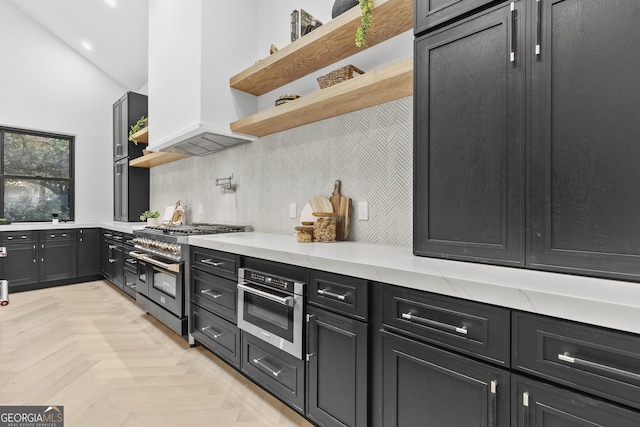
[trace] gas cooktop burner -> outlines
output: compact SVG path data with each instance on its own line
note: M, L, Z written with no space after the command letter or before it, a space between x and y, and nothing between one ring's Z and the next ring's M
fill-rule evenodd
M191 225L159 226L146 226L143 231L156 234L171 235L194 235L213 234L239 232L251 231L251 227L249 226L226 225L222 224L195 224Z

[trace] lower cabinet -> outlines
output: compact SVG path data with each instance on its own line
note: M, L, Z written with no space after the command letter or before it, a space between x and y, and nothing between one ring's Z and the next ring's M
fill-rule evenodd
M21 286L32 284L38 282L38 265L37 242L33 243L13 243L5 245L7 252L7 257L0 260L0 278L8 281L10 292Z
M192 320L193 324L191 333L194 338L210 350L236 368L240 368L240 332L236 325L200 307L192 307Z
M305 381L305 362L249 334L241 332L241 371L272 394L299 412L304 413L305 395L304 385Z
M622 408L591 397L533 380L514 374L512 379L513 401L512 418L511 427L636 427L640 425L640 413Z
M124 289L124 251L123 242L124 238L122 233L107 230L103 230L102 235L101 266L101 272L106 279L121 289Z
M77 261L77 273L78 277L94 276L100 274L100 234L98 229L94 228L82 229L77 230L77 248L78 252Z
M307 416L319 425L330 427L366 427L368 423L368 327L366 323L318 308L309 306L308 310L307 337L308 341L307 374Z
M382 332L383 348L383 381L384 385L383 398L383 426L388 427L413 427L418 426L441 427L508 427L510 422L510 375L508 371L498 368L388 332Z
M76 230L71 230L57 231L54 230L50 231L43 231L40 240L39 256L40 260L39 271L39 281L48 281L66 279L76 277L77 273L77 251Z

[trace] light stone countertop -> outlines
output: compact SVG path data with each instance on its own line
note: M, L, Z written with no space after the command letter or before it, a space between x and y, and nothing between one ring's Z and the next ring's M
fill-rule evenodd
M106 228L114 231L118 231L126 233L131 233L136 229L142 229L147 224L143 222L130 222L132 223L122 222L86 221L80 222L74 221L54 223L50 222L27 222L4 225L0 226L0 231L29 231L44 230L67 229L90 228Z
M411 247L404 247L352 242L318 243L298 243L293 235L283 235L253 232L196 236L188 238L191 245L357 277L520 310L563 318L640 334L640 283L601 279L573 275L413 256Z

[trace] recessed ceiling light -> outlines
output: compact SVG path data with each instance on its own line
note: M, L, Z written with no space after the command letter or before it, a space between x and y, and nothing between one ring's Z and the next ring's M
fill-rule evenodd
M89 51L92 51L93 49L92 45L88 42L86 41L82 41L81 44L83 48Z
M109 6L114 8L117 7L117 3L116 0L105 0L105 4L106 2Z

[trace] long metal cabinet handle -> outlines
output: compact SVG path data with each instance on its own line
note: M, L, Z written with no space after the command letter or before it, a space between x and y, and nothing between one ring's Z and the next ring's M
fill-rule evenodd
M489 418L490 416L489 423L489 427L497 427L497 382L498 381L494 380L490 382L490 399Z
M535 53L538 57L541 53L541 43L542 21L542 0L536 0L537 11L536 20L536 38Z
M266 299L289 307L293 307L294 303L294 297L279 297L269 293L247 286L244 284L238 284L237 287L247 292L261 297Z
M428 326L435 326L447 330L459 333L464 335L468 334L467 326L459 327L455 326L432 320L413 315L410 313L402 313L402 318L403 318L416 323Z
M268 372L275 377L278 377L280 373L284 372L284 368L281 369L277 371L273 370L273 369L262 362L263 358L258 359L254 358L253 363L264 369Z
M213 333L208 335L211 335L215 340L225 334L221 332L216 332L216 331L212 329L212 326L209 326L201 328L201 330L203 333L211 329Z
M215 262L211 260L213 259L205 259L200 261L201 263L209 265L216 267L218 267L224 264L224 262Z
M211 292L214 290L210 289L206 289L199 291L203 294L204 294L208 295L216 299L222 296L224 294L220 293L215 293Z
M345 301L348 294L341 295L324 289L318 289L317 292L318 295L325 296L341 301Z
M517 17L517 12L515 8L515 2L511 2L510 6L511 12L511 45L510 58L510 62L515 62L516 45L517 39L517 23L516 25Z
M629 379L640 380L640 374L605 365L599 363L572 357L567 353L561 353L557 355L559 360L579 366L583 366L602 371L603 372L615 374L623 376L629 378Z
M529 427L530 422L529 419L529 394L528 392L524 392L522 396L523 414L523 427Z

